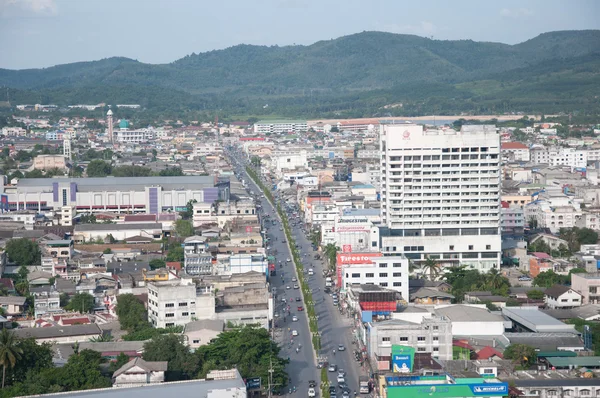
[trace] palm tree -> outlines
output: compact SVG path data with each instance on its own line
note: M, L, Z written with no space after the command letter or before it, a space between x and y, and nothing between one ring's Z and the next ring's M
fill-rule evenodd
M98 337L94 337L89 339L90 342L112 342L113 340L113 336L109 334L102 334L102 335Z
M0 362L3 366L2 389L4 388L5 382L5 374L7 366L14 367L17 361L21 357L22 351L18 344L19 342L14 333L9 332L7 329L3 329L0 335Z
M414 272L421 269L420 265L415 263L411 260L409 260L409 275L413 275Z
M501 288L505 283L505 281L503 277L496 268L492 268L488 273L486 276L486 285L492 290L496 290Z
M427 260L421 265L421 269L422 269L424 274L428 274L429 276L429 280L432 281L436 279L440 275L441 271L441 265L435 260L431 258L427 258Z
M329 267L333 267L335 265L336 261L337 252L339 251L339 247L338 247L334 244L329 243L325 246L323 250L326 257L328 259Z

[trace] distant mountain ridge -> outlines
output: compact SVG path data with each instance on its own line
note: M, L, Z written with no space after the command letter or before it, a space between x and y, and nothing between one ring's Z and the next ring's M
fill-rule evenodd
M600 30L548 32L516 45L465 40L433 40L417 36L377 32L364 32L304 46L271 46L239 45L225 49L190 55L168 64L152 65L121 57L61 65L42 69L12 70L0 69L0 85L23 90L49 93L51 98L71 100L76 92L78 99L84 90L90 94L82 99L92 102L106 101L104 90L109 86L117 91L115 101L132 99L125 95L125 87L133 88L142 95L162 89L190 101L193 97L216 95L279 100L317 95L350 96L380 90L388 91L404 86L432 85L446 88L438 93L443 96L446 89L463 89L473 82L495 80L504 89L507 83L517 84L512 75L541 79L563 73L566 80L577 76L577 82L585 74L594 85L599 71L596 67L600 58ZM413 95L408 93L405 99L409 100Z

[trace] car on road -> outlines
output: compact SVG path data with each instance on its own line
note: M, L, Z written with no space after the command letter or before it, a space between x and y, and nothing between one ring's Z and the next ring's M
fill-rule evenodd
M301 297L296 297L295 301L298 302L300 302L302 300Z
M338 347L338 351L345 351L345 346L341 344L339 344Z
M338 388L341 388L339 389L344 390L349 389L348 385L344 382L338 384Z
M296 330L292 330L292 336L298 336L298 331Z
M294 289L299 289L299 285L298 284L294 284L293 288L294 286Z
M292 279L292 282L297 282L297 280L294 276Z
M521 276L517 279L520 281L531 281L532 279L531 277L527 276Z
M345 379L344 376L338 375L337 378L337 382L340 383L345 383Z
M308 397L312 397L310 398L316 397L316 395L315 388L311 387L310 387L308 391Z
M286 261L286 262L290 263L288 262L291 262L291 259L289 258L287 258Z
M348 390L344 390L342 394L342 397L345 398L349 398L350 396L350 391Z
M328 368L329 373L330 372L334 372L337 371L337 365L333 364L330 364Z
M329 387L329 392L331 393L335 393L336 391L336 386L332 384Z
M297 322L298 321L298 317L297 316L293 316L292 319L293 322Z
M308 275L310 276L314 275L314 272L312 268L311 267L308 271Z
M285 244L286 243L288 242L284 239L285 240L280 241Z
M292 288L288 285L287 284L286 289L290 289Z
M298 306L297 309L297 311L304 311L304 308L302 306Z

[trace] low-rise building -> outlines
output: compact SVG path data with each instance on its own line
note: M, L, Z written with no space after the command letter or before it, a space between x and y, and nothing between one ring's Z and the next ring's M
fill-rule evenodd
M596 272L597 273L573 273L571 276L571 285L572 289L578 292L582 295L582 304L600 304L600 273Z
M165 380L165 371L167 371L168 361L152 362L143 360L142 358L137 357L130 361L114 372L113 376L113 387L135 387L158 383L163 383Z
M45 343L51 343L62 344L80 342L86 342L92 339L99 339L102 335L102 331L97 324L86 324L82 325L62 326L56 326L36 328L31 328L15 329L14 332L17 337L22 339L31 338L35 339L38 344Z
M555 285L544 291L544 300L547 306L552 309L566 309L581 306L582 302L582 295L568 286L560 285Z
M188 346L192 349L196 349L211 342L215 338L224 330L224 322L221 320L199 320L190 322L185 325L183 333Z

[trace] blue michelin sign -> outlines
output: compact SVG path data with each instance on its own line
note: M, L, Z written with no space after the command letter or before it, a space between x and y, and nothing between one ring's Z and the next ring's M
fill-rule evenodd
M393 355L392 362L392 371L396 373L409 373L411 370L411 355Z
M490 396L491 395L508 395L508 383L487 383L485 384L475 384L469 385L474 395Z

